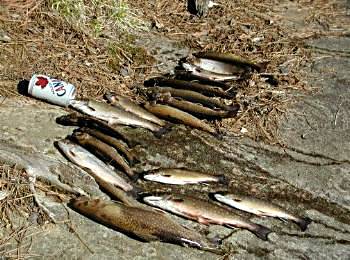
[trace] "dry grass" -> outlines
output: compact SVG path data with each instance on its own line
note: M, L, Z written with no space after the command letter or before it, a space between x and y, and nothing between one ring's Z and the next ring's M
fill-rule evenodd
M130 88L134 84L159 73L156 67L152 67L154 60L147 50L135 46L134 41L141 31L147 28L146 24L152 22L159 25L159 29L152 29L152 34L161 34L191 48L194 50L211 50L223 52L231 52L257 62L268 62L267 71L275 75L279 82L278 87L271 86L263 81L259 75L255 75L249 80L239 82L239 92L237 98L242 107L242 111L237 118L213 123L237 134L243 128L248 130L247 135L255 139L262 139L272 143L276 142L277 125L285 109L293 98L295 91L304 91L309 89L301 69L307 64L310 57L310 51L305 48L304 39L321 35L342 33L341 29L346 23L342 22L346 13L341 1L271 1L225 0L215 1L222 5L212 9L207 17L199 18L187 13L185 0L136 1L121 1L103 0L99 1L47 0L37 1L31 0L13 1L6 0L0 10L0 31L5 31L12 40L8 43L0 42L0 95L7 96L17 95L16 86L19 80L30 77L33 73L48 74L68 81L77 86L79 97L100 98L107 89L131 96L134 95Z
M25 171L16 169L15 167L10 167L6 165L0 165L0 190L3 195L0 201L0 222L9 227L12 223L12 219L18 215L22 216L26 219L36 214L38 218L42 218L42 214L40 210L36 207L33 197L33 195L30 190L28 177Z

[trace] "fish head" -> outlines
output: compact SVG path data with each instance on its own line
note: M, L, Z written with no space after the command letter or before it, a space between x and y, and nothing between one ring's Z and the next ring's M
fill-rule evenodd
M152 181L167 182L172 179L173 176L171 174L160 172L155 172L157 173L153 173L144 175L144 179Z
M83 148L74 143L67 139L56 141L55 144L66 157L69 157L67 158L75 163L81 160L82 155L80 149L84 149Z
M171 199L167 196L147 196L143 198L143 201L152 206L153 206L166 210L172 210L173 206Z

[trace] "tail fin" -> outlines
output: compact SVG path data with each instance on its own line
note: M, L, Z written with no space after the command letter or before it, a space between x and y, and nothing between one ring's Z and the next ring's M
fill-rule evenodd
M307 218L301 218L295 221L294 222L299 226L302 231L305 231L306 230L308 226L312 221L311 219L306 217Z
M269 240L268 239L268 234L272 232L273 231L268 228L264 226L258 224L254 224L256 225L254 229L255 230L251 230L257 237L265 241Z

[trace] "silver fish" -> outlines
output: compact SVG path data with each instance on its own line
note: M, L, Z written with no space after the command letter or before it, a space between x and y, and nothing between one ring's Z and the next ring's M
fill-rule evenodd
M202 77L206 78L210 80L222 81L229 80L236 80L241 78L240 76L236 75L230 75L220 74L209 71L202 69L199 67L189 63L182 63L182 67L186 70L191 72L193 75Z
M266 227L260 225L246 220L227 209L202 199L184 195L166 194L165 195L153 196L147 196L142 199L148 204L173 213L189 219L191 219L203 224L214 224L223 225L231 228L235 227L247 229L252 232L258 237L263 240L267 240L267 236L272 231Z
M68 140L64 139L64 140L57 141L57 145L64 154L70 160L75 164L79 166L83 169L88 171L88 172L96 181L98 183L100 179L105 182L109 183L121 188L125 191L129 191L133 190L133 186L126 182L123 178L119 176L110 168L104 163L95 156L80 146Z
M109 92L108 91L105 95L106 99L113 105L122 107L124 110L132 113L144 119L152 122L161 126L165 126L166 124L164 121L158 118L144 109L139 105L133 102L129 99L126 97Z
M230 75L237 74L241 74L245 72L246 70L242 67L236 66L233 64L228 63L221 61L214 60L206 58L197 58L195 57L188 60L188 61L194 65L206 71L209 71L217 74Z
M288 212L284 209L279 206L267 201L262 200L250 197L237 194L227 193L220 194L220 193L213 194L214 198L221 202L237 209L251 213L259 216L263 216L274 217L284 220L289 220L295 223L300 227L302 231L306 230L308 225L311 223L311 219L307 218L302 218Z
M86 114L108 122L109 125L118 125L118 124L145 128L155 132L161 131L161 127L152 123L151 122L140 117L130 112L128 112L120 108L113 106L107 104L103 102L94 101L94 100L85 101L73 100L70 105L74 108Z
M192 184L213 182L226 183L226 178L222 175L217 176L199 172L183 169L170 168L168 169L159 169L146 173L143 177L147 180L163 183L178 185Z

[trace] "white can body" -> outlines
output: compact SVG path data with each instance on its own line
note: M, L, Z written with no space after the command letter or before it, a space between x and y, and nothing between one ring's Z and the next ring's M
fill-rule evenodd
M69 106L70 102L75 96L75 87L71 84L57 79L51 78L45 75L38 75L34 74L31 79L29 83L28 89L28 93L34 97L50 102L50 103L66 107Z

